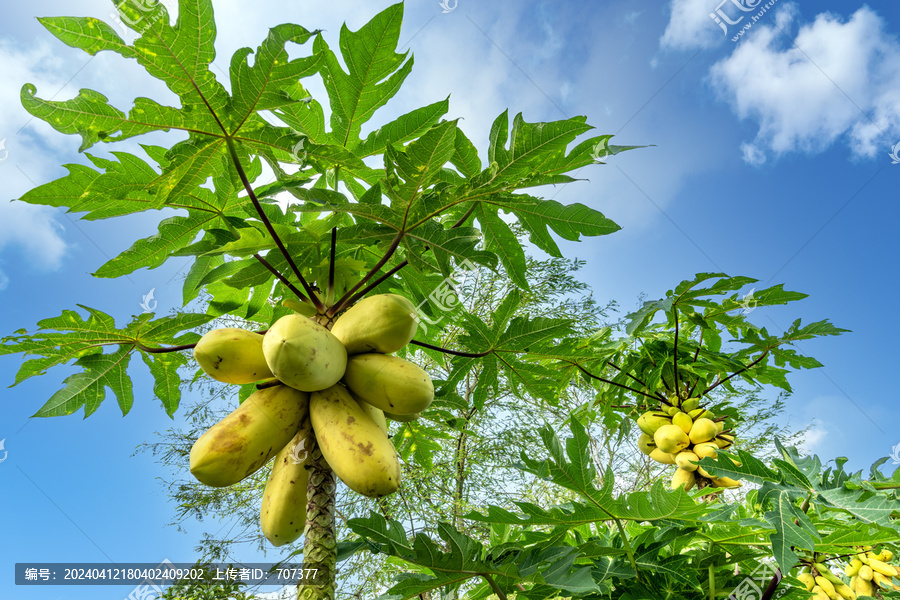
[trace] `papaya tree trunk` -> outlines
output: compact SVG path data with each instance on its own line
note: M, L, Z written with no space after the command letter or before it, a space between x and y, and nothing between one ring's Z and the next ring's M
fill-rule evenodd
M304 569L316 569L316 580L307 585L307 581L301 581L297 587L297 600L334 600L336 593L336 549L335 506L336 484L334 474L326 462L315 440L310 451L308 497L304 547Z

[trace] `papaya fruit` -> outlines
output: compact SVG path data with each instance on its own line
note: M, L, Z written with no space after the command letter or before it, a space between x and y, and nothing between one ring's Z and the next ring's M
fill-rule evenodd
M732 488L741 487L742 483L733 479L728 477L723 476L721 477L711 477L713 487L728 488Z
M399 461L392 442L342 384L336 384L324 390L312 393L310 401L310 416L314 432L323 456L338 477L352 490L369 497L381 497L395 492L399 487L401 474Z
M672 417L672 424L677 426L681 428L686 434L690 433L693 422L690 416L686 413L680 411L675 413Z
M213 487L227 487L242 480L263 466L294 437L309 407L309 394L284 385L278 385L254 392L237 408L201 436L194 444L190 453L190 471L200 482Z
M687 447L690 443L688 436L682 429L675 424L661 426L654 434L654 440L657 446L661 451L674 454Z
M671 418L658 411L647 411L638 418L637 423L642 432L651 436L662 426L671 424Z
M658 448L654 448L649 454L650 458L660 463L665 464L675 464L675 456L672 454L664 452Z
M311 423L308 414L303 420L297 433L277 455L263 495L260 513L260 523L262 532L272 545L279 547L297 540L303 534L306 519L307 503L307 491L309 476L307 465L314 441Z
M718 455L718 447L713 442L704 442L706 443L695 444L693 447L693 451L699 458L709 458L716 459Z
M401 422L410 422L417 421L421 417L421 413L405 414L398 414L382 411L385 417L394 421Z
M637 444L639 449L642 453L649 456L656 447L655 443L653 440L652 436L645 433L642 433L638 440Z
M700 398L690 398L685 400L681 404L681 409L683 412L690 413L693 411L698 409L700 404Z
M417 309L408 299L396 294L379 294L361 300L341 315L330 330L344 345L349 355L374 352L385 354L395 352L408 344L414 337L417 327Z
M735 436L728 434L721 434L717 435L714 441L718 448L724 449L729 447L734 443Z
M388 428L384 412L380 409L364 401L356 396L351 391L350 393L358 403L363 410L378 426L386 435L388 432Z
M297 314L291 314L278 319L263 337L262 347L266 361L274 376L287 385L301 391L310 392L327 388L338 382L343 375L347 364L347 353L342 343L327 329L310 319Z
M671 489L676 489L681 487L688 491L694 487L696 480L693 471L690 471L679 468L677 468L673 476L671 482Z
M705 418L698 418L693 424L689 431L689 437L692 443L697 444L708 442L714 439L718 432L716 425L713 421Z
M683 450L676 455L675 456L675 462L678 467L686 471L694 471L698 468L696 464L700 459L696 454L688 450Z
M262 349L263 335L240 328L220 328L209 331L201 337L193 351L193 356L205 373L218 381L234 384L246 384L269 378L274 376L268 366Z
M412 414L419 413L430 405L434 398L434 389L432 381L425 371L413 363L398 357L372 353L351 356L348 360L344 380L351 391L361 399L384 411L396 414Z

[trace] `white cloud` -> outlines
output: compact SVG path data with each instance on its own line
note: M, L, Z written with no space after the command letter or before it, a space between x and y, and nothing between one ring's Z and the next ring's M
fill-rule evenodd
M814 454L821 453L826 446L825 442L829 440L830 432L819 419L813 419L809 429L805 435L802 442L799 446L802 453L807 454Z
M772 26L756 24L729 57L713 65L710 75L713 87L739 117L756 121L759 129L754 141L741 147L749 164L761 164L767 150L777 155L798 151L813 153L822 152L844 136L856 157L872 157L888 150L893 137L900 135L900 65L894 58L900 53L900 45L884 31L884 21L868 7L862 7L845 22L838 16L828 13L819 14L813 23L801 26L791 46L785 44L783 34ZM788 26L794 7L787 7L776 19L783 26Z
M721 30L709 16L715 9L720 0L671 0L671 17L666 29L660 40L661 46L666 49L679 50L688 50L700 48L708 48L719 44L724 37Z

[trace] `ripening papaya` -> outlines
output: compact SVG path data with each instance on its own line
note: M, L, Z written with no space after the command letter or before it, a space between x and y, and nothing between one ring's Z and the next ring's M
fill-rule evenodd
M410 414L419 413L430 405L434 398L434 389L432 381L425 371L413 363L398 357L372 353L351 356L348 360L344 380L351 391L361 399L384 411L396 414Z
M350 395L353 396L363 410L378 426L385 434L389 433L384 411L362 400L350 391Z
M677 468L671 480L671 489L676 489L681 487L688 491L693 488L696 482L695 476L693 472L679 468Z
M709 458L716 459L718 455L718 447L713 442L704 442L706 443L695 444L693 447L693 451L699 458Z
M298 390L310 392L327 388L338 382L343 375L347 364L347 353L342 343L327 329L310 319L297 314L291 314L278 319L263 337L262 348L270 370L281 382Z
M688 471L694 471L698 468L696 464L700 459L695 453L688 450L683 450L676 455L675 456L675 462L679 468Z
M673 454L664 452L658 448L654 448L649 455L650 458L660 463L665 464L675 464L675 457Z
M728 477L723 476L721 477L711 477L713 487L728 488L732 488L741 487L742 483L733 479Z
M335 473L348 487L361 494L370 497L381 497L395 492L399 487L401 473L399 460L390 439L369 416L343 385L337 384L324 390L312 393L310 401L310 415L315 435L324 458Z
M657 446L661 451L674 454L687 447L690 443L688 436L681 428L673 424L661 426L654 434L654 440Z
M355 304L338 318L331 331L344 345L350 355L373 352L385 354L395 352L408 344L414 337L417 327L417 309L408 299L396 294L381 294L368 297Z
M681 428L686 434L690 433L693 423L693 421L687 413L678 411L672 417L672 424L677 426Z
M421 413L405 414L398 414L382 411L385 417L394 421L401 422L410 422L417 421L421 417Z
M651 410L643 413L637 420L637 424L641 431L651 436L661 427L672 423L671 418L659 411L655 411Z
M693 424L688 433L692 443L697 444L708 442L714 439L718 432L715 422L705 418L698 418Z
M653 437L645 433L642 433L639 438L637 444L638 447L641 452L646 455L650 455L656 447Z
M242 480L263 466L294 437L309 407L309 394L284 385L277 385L254 392L237 408L202 435L194 444L190 453L190 471L200 482L213 487L227 487Z
M681 404L681 410L686 413L690 413L695 410L697 410L700 404L700 398L690 398L685 400Z
M212 378L222 382L234 384L246 384L274 377L268 366L262 349L263 335L240 328L218 328L210 331L203 335L194 348L193 355L204 372Z
M307 491L309 476L307 465L314 440L311 423L307 415L303 420L297 433L277 455L263 495L260 513L260 523L263 534L274 546L279 547L297 540L303 533L306 520L307 502Z

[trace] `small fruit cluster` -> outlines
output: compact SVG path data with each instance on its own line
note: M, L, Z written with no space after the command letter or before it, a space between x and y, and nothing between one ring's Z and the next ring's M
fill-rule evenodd
M808 591L814 593L814 600L838 600L842 598L846 600L854 600L858 594L823 563L825 555L819 555L818 561L811 561L808 565L803 567L797 577L806 587Z
M727 477L714 477L696 463L704 457L717 459L719 449L729 448L734 442L734 436L725 431L723 420L717 419L710 411L700 407L700 399L672 397L666 404L661 402L658 409L646 411L638 418L637 423L642 433L638 441L639 450L659 463L678 465L671 482L672 490L682 486L687 491L702 481L706 485L724 488L739 487L741 483Z
M295 541L303 532L306 518L309 452L315 442L331 469L352 490L369 497L382 497L399 489L401 471L399 459L388 435L385 416L404 421L414 420L434 399L434 386L426 372L413 363L391 355L411 342L417 327L415 306L407 299L394 294L383 294L364 299L342 314L330 330L311 319L296 313L279 318L264 335L241 329L226 328L210 331L197 343L193 354L204 372L219 381L238 385L266 381L236 409L204 434L194 443L190 456L190 471L200 482L215 487L228 487L250 476L277 454L263 497L260 519L263 533L276 547Z
M893 551L885 548L878 554L873 553L871 545L859 548L859 552L846 568L845 573L850 579L849 588L858 595L874 596L875 586L886 589L900 590L900 586L893 583L892 578L900 578L900 569L888 563L894 559Z

